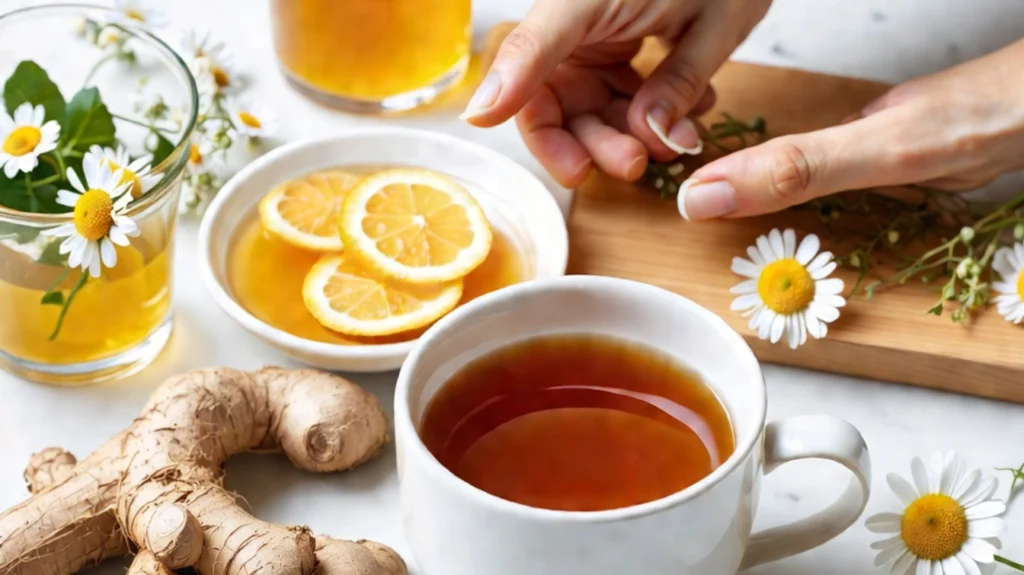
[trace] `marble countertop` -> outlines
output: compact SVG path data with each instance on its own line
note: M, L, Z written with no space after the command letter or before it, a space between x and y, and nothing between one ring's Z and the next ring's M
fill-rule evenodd
M777 0L767 18L738 52L736 58L895 82L964 61L1024 36L1024 4L1016 0L860 0ZM72 390L34 385L0 373L0 508L7 508L27 496L21 474L31 454L47 446L62 446L82 457L129 423L154 387L171 374L214 364L253 369L268 363L292 365L291 361L247 334L219 311L194 272L197 223L186 219L178 230L175 288L176 328L169 346L151 367L126 381ZM770 419L811 412L843 417L862 430L872 450L875 492L867 513L891 509L895 502L885 483L886 472L909 473L910 458L940 449L961 451L972 465L987 470L1024 462L1020 439L1024 434L1024 407L901 386L767 365ZM401 529L393 448L380 458L346 475L316 476L294 470L283 457L246 455L228 463L228 486L242 493L258 517L282 524L309 524L315 531L339 537L376 539L407 553ZM352 117L319 108L290 91L273 68L269 34L269 15L265 3L248 0L182 0L169 4L174 27L193 25L214 30L240 56L253 84L252 92L277 109L283 118L281 138L287 140L332 134L351 126L390 122L440 130L490 145L539 173L511 125L484 131L458 123L455 110L442 110L433 115L391 120ZM831 502L846 484L845 473L827 463L800 463L785 466L765 481L756 527L776 525L811 513ZM832 542L811 552L749 571L756 575L858 575L875 572L870 542L876 539L860 523ZM498 21L522 15L530 0L481 0L475 4L479 31ZM1019 560L1024 557L1024 503L1017 503L1008 516L1012 536L1004 538L1004 553ZM351 376L391 406L395 373ZM118 565L103 566L92 573L107 574L123 572ZM0 2L0 8L33 2Z

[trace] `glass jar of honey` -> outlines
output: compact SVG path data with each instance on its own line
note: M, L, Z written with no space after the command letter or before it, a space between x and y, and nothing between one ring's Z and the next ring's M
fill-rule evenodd
M271 0L274 44L279 63L288 80L301 92L323 103L349 111L363 113L409 110L427 103L461 80L468 66L471 40L471 0L275 0Z

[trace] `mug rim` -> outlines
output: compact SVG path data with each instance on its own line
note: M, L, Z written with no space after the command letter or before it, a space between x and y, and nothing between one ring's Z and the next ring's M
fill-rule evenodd
M693 500L709 490L735 471L748 457L763 436L767 415L767 391L760 364L748 344L726 321L706 308L675 292L639 281L597 275L569 275L550 279L536 280L510 286L482 296L451 312L428 329L420 338L400 370L395 391L394 420L397 435L400 426L406 438L403 449L421 459L421 463L438 478L466 494L472 501L495 511L530 519L590 523L626 520L657 513ZM530 295L561 289L606 289L636 291L671 295L678 304L700 317L732 349L736 360L752 370L756 377L754 393L757 407L756 420L744 436L736 438L736 446L729 458L701 480L681 490L659 499L627 507L598 511L564 511L534 507L500 498L468 483L443 466L427 448L412 421L410 406L411 375L431 346L466 319L489 307Z

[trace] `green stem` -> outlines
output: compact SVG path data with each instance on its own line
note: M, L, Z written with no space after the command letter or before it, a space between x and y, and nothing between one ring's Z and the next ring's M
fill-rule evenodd
M67 171L64 159L63 154L56 150L54 150L54 154L57 159L59 166L59 175L62 179L66 178L66 171Z
M124 116L117 114L111 113L111 116L116 119L137 125L151 130L158 131L168 134L174 134L176 133L173 129L159 127L155 125L145 123L145 122Z
M995 562L1000 563L1014 569L1018 571L1024 572L1024 565L1013 561L1004 557L995 554L994 558Z
M82 288L88 279L88 274L86 270L82 270L80 277L69 293L63 305L57 320L57 323L54 330L49 337L49 341L54 341L57 337L62 328L67 312L72 302L78 293Z
M103 64L117 57L118 52L113 52L106 55L99 59L88 72L83 83L83 88L88 87L90 82L95 74Z
M54 175L47 177L34 182L34 185L40 186L52 183L57 181L63 179L60 175L54 173Z
M73 268L67 267L63 273L59 277L47 291L46 294L54 292L64 281L71 272Z

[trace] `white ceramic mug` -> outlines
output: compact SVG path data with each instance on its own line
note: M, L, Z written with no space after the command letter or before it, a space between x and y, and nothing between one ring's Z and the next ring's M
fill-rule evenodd
M766 389L758 362L742 338L715 314L676 294L639 282L592 276L570 276L512 286L469 303L438 322L423 337L401 369L396 394L395 419L402 512L407 537L421 575L732 575L738 570L817 547L846 530L861 515L870 493L870 464L868 450L860 433L847 422L826 416L796 416L766 425ZM428 451L416 432L428 402L455 372L471 361L514 342L537 336L562 333L605 334L638 342L669 353L700 374L728 409L736 439L736 451L718 469L691 487L667 497L633 507L597 512L565 512L534 508L504 500L473 487L445 469ZM785 462L811 458L829 459L850 469L854 478L839 500L824 511L791 524L750 535L761 477Z

